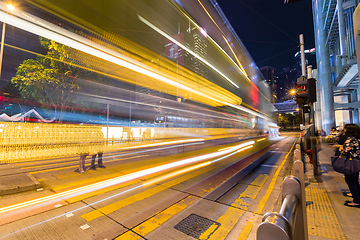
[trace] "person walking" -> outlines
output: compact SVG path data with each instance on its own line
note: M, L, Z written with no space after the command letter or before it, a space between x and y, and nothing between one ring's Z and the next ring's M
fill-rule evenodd
M352 158L360 159L360 141L359 143L360 135L360 127L355 124L346 124L344 133L346 137L344 144L339 149L341 156L345 157ZM353 201L345 201L344 205L350 207L360 207L360 193L359 176L359 172L353 174L345 174L345 181L349 188L351 195L347 195L353 197Z

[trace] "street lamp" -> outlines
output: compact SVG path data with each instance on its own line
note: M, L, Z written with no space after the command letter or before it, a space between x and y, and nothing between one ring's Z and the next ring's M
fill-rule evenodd
M3 22L2 31L1 43L0 56L0 80L1 78L2 67L3 51L4 46L5 30L6 26L5 22ZM15 9L15 7L13 5L9 4L7 6L10 11L16 10Z
M295 95L296 94L296 90L295 89L291 89L290 92L291 95Z

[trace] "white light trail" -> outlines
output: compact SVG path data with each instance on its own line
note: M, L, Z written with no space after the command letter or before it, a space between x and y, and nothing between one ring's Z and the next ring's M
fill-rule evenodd
M161 34L163 36L169 39L188 52L200 60L205 64L211 68L220 75L233 85L238 88L240 87L235 83L219 70L212 65L203 58L188 48L184 45L179 42L166 33L161 30L151 23L139 15L138 14L139 19L154 30Z
M211 153L174 162L142 170L132 173L95 183L85 186L70 190L55 194L32 200L8 206L0 208L0 214L31 206L42 203L66 197L67 198L71 198L80 195L95 191L109 187L132 180L159 172L182 166L201 161L225 155L232 152L255 143L254 141L250 141L235 146L230 148L223 151Z
M162 142L150 144L136 146L123 148L124 150L129 149L131 149L136 148L134 149L149 147L159 146L172 144L176 144L192 142L200 142L206 140L202 138L200 139L190 139L178 140L166 142Z
M28 17L27 21L20 19L21 15L19 10L16 14L11 15L0 10L0 21L1 21L18 28L49 39L91 55L113 63L126 68L168 84L193 93L216 102L220 102L220 100L211 97L204 93L195 90L163 76L154 72L157 70L152 69L148 66L137 61L118 52L114 51L80 36L45 21L30 14L26 13ZM32 19L32 22L28 21Z

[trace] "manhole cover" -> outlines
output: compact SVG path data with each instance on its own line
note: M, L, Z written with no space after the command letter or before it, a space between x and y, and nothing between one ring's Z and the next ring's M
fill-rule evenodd
M202 233L206 232L214 223L218 226L213 230L215 231L221 224L217 222L211 220L200 216L195 214L192 214L187 217L174 226L174 228L182 232L187 235L197 239L198 238L200 237Z

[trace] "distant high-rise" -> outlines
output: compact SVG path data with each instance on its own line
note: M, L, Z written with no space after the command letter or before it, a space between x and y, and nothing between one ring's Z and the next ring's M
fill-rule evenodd
M310 49L304 50L305 60L305 66L307 66L311 65L313 69L316 69L316 50L317 49L314 48ZM301 54L299 50L298 52L296 52L294 56L295 60L295 67L296 69L297 77L301 76L302 72L301 62Z
M284 68L282 72L277 75L277 96L279 101L283 101L292 99L293 98L293 94L291 94L291 90L296 88L295 83L297 79L298 75L298 69L294 68Z
M204 36L198 31L193 31L191 32L193 39L193 50L195 54L204 59L208 58L207 57L207 42ZM202 77L207 78L208 78L208 69L202 61L195 57L193 60L194 67L195 69L195 73Z
M265 82L269 85L272 92L272 97L271 101L272 103L277 102L277 85L276 72L276 68L269 66L263 66L265 67L261 67L260 70L263 76L264 76Z

